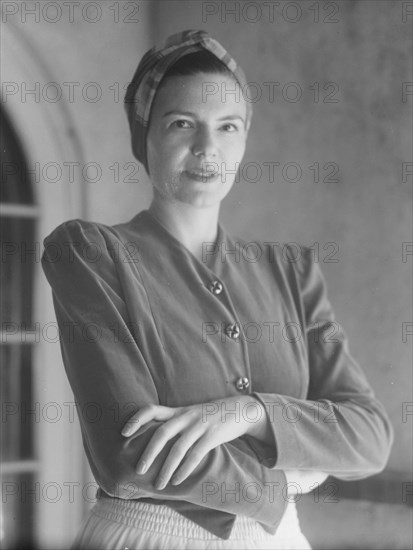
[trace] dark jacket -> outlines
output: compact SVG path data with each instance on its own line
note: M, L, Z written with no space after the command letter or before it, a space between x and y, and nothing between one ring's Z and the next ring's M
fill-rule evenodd
M274 534L287 505L284 469L320 470L342 479L364 478L385 468L393 433L385 412L348 349L346 336L334 317L314 250L263 242L249 243L232 238L220 224L217 243L204 243L204 260L200 261L145 209L127 223L111 226L79 220L64 222L44 240L43 269L53 290L54 305L59 326L64 365L77 403L85 450L94 475L103 492L115 498L138 499L168 505L216 535L227 540L237 513L253 518ZM120 432L127 419L145 404L154 403L169 406L184 406L247 393L252 394L264 404L273 429L273 444L265 444L247 435L214 448L183 483L157 491L152 484L176 437L169 442L146 474L137 476L133 468L160 422L154 421L142 427L132 438L124 439ZM237 411L251 418L255 412Z

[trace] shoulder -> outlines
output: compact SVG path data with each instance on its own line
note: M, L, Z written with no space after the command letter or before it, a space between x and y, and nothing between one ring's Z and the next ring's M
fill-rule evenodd
M41 261L42 269L54 292L56 297L67 304L69 299L73 305L77 300L86 300L82 307L99 294L100 304L104 304L107 297L112 296L121 296L121 288L118 275L119 249L117 242L116 232L112 231L112 227L97 222L87 221L80 219L71 219L60 224L43 240L44 246Z
M43 239L42 265L55 264L65 265L67 270L69 264L73 269L77 266L84 265L95 270L114 263L123 252L122 237L115 227L92 221L87 221L79 218L66 221L60 224Z
M45 237L44 242L58 242L56 243L65 242L74 242L78 240L83 242L87 242L94 238L102 239L107 235L111 235L111 227L101 223L76 218L63 222L56 227L50 234Z
M106 255L115 249L119 247L119 242L123 242L121 233L116 226L110 226L102 223L75 218L64 222L60 224L48 235L43 239L44 249L45 252L54 250L59 252L64 255L67 250L71 251L72 253L76 250L84 255L89 250L92 256L95 249L95 254Z

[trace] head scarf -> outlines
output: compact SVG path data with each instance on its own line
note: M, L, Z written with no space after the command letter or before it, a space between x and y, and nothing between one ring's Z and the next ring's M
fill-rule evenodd
M209 36L206 31L188 30L169 36L164 43L151 49L144 55L137 68L132 81L129 85L125 97L125 106L130 126L132 142L132 149L136 158L143 163L147 171L147 134L151 109L156 93L167 70L182 57L191 53L207 50L216 56L220 61L224 63L243 89L247 82L243 70L228 53L219 42ZM252 112L251 103L247 101L247 122L249 122Z

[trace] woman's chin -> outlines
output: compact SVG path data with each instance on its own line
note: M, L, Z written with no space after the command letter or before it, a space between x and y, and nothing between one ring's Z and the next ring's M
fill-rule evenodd
M198 189L200 190L191 189L193 190L185 189L180 193L175 196L175 200L192 206L195 208L199 208L210 207L220 203L223 199L227 193L222 193L222 189L220 190L221 192L208 192L204 190Z

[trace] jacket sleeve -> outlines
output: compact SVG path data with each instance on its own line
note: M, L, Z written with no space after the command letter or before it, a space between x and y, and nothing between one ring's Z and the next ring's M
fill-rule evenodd
M311 250L305 248L302 261L292 266L299 296L299 307L308 353L309 379L309 391L306 399L296 399L286 395L253 392L265 407L271 424L272 444L264 444L251 437L250 441L264 465L270 468L321 471L342 479L360 479L381 471L387 462L393 439L393 431L383 406L376 398L361 369L350 354L346 335L336 320L327 294L325 281L318 265L314 260Z
M157 389L133 329L128 323L128 314L116 268L116 254L112 254L113 242L109 228L80 220L72 220L57 227L44 241L42 268L52 288L55 311L60 333L60 341L64 365L75 397L86 452L95 478L104 491L111 496L125 499L144 498L183 501L234 514L242 514L257 520L274 533L287 505L282 493L286 480L283 471L267 469L258 459L255 452L244 437L219 446L208 453L190 476L177 487L169 484L161 491L154 489L154 481L177 436L167 444L146 474L136 475L135 467L146 445L161 422L154 421L145 425L130 438L121 437L121 430L125 422L136 410L149 403L159 404ZM249 487L252 497L244 498Z

